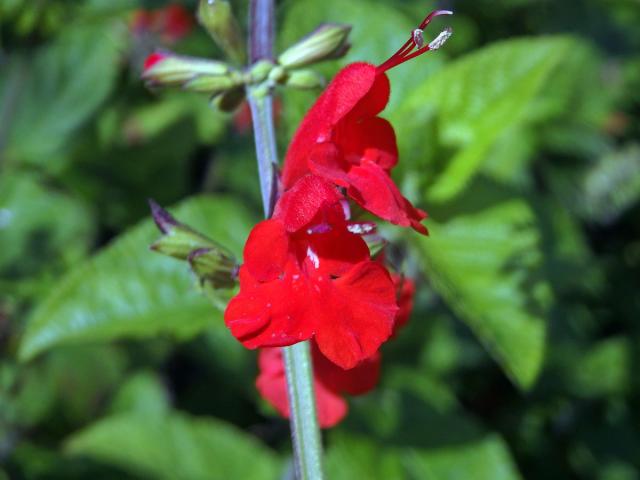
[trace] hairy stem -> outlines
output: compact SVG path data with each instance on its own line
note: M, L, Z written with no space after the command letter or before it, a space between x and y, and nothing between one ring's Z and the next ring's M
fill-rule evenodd
M248 99L252 115L254 135L256 150L261 193L265 217L269 218L273 212L273 208L275 203L277 190L276 185L276 170L278 163L278 159L275 140L275 134L273 122L273 103L270 95L266 95L262 92L249 89L248 94Z
M286 373L296 477L300 480L318 480L323 478L321 462L322 452L321 437L317 418L313 385L313 375L309 342L303 342L283 349ZM270 218L276 199L276 170L278 162L273 121L273 105L270 93L260 89L249 89L248 94L252 115L261 190L265 216ZM273 55L274 19L274 0L250 0L250 62L254 63L262 59L271 59Z
M294 448L296 472L296 479L315 480L322 478L322 454L321 437L316 415L315 398L312 380L312 368L309 342L302 342L283 349L287 380L290 414L291 431Z

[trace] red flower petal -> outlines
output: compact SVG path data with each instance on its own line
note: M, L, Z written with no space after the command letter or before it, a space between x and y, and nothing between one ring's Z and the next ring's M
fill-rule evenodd
M321 352L332 362L345 369L353 368L361 361L372 356L391 334L396 313L398 309L393 284L386 269L376 262L368 261L357 265L341 277L333 281L323 281L321 276L314 283L316 306L314 314L317 321L317 329L315 339Z
M226 325L234 336L247 348L287 346L310 338L315 331L316 317L309 307L309 299L312 294L311 286L306 276L302 275L295 262L289 262L282 278L264 283L257 282L244 265L239 271L240 291L228 304L224 316Z
M385 170L389 170L396 165L398 158L398 152L395 134L392 126L387 120L377 117L369 117L359 120L341 122L336 131L335 143L339 145L346 160L355 165L359 165L362 160L367 160L377 164Z
M343 219L342 228L332 228L328 232L309 235L307 238L307 246L318 259L317 272L318 275L332 276L336 277L344 274L355 265L361 262L368 260L370 256L369 249L365 241L360 237L347 231L346 224Z
M308 172L307 159L310 151L318 143L323 143L331 140L332 130L340 120L353 111L369 93L374 85L380 85L375 90L375 96L371 102L365 100L360 108L364 112L385 108L379 106L384 95L384 87L377 78L376 67L366 63L353 63L342 69L334 78L304 118L293 139L286 154L282 176L284 188L290 188L297 180Z
M389 100L390 94L390 84L386 74L377 72L372 84L366 93L355 106L350 113L352 120L357 120L366 117L372 117L377 115L384 110ZM345 69L350 67L348 65Z
M315 174L342 187L346 187L350 184L347 172L350 166L343 157L340 151L334 143L327 142L315 146L309 153L307 161L308 168Z
M307 175L301 179L291 188L282 195L277 204L274 211L273 218L281 221L288 232L294 232L309 224L316 216L323 206L334 204L340 201L341 196L333 185L317 176L313 175Z
M415 284L413 280L402 275L393 274L392 279L396 288L396 293L398 301L399 310L396 316L394 328L394 336L399 329L405 325L408 321L413 308L413 302L415 294Z
M350 186L348 190L349 196L355 200L359 205L375 215L397 225L404 226L410 226L420 233L428 234L427 229L420 222L427 216L425 212L414 207L400 192L389 175L379 165L365 160L360 166L353 167L349 173Z
M161 33L165 36L168 41L174 42L190 33L193 23L193 18L190 12L181 5L177 4L169 5L158 12Z
M381 354L377 352L371 357L364 360L352 369L346 370L336 365L327 359L319 350L315 342L312 342L312 349L314 372L317 378L332 391L354 395L361 395L373 389L377 384L379 380L381 359Z
M282 223L276 220L266 220L257 224L252 230L245 245L244 252L244 261L245 266L256 280L263 282L275 279L283 273L289 252L289 243L288 236Z
M290 412L287 394L286 378L282 353L280 348L261 349L258 359L260 372L256 382L256 386L262 397L266 399L283 417L289 418ZM319 424L323 428L329 428L340 422L346 414L348 409L346 401L336 392L328 388L314 376L314 387Z

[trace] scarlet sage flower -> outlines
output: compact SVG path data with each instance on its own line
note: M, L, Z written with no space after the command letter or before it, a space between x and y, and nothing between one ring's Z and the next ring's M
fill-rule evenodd
M169 5L164 8L152 11L142 10L137 10L134 14L131 21L131 30L137 35L144 35L148 33L152 33L159 34L165 43L172 44L189 34L193 26L193 20L191 15L183 6L177 5Z
M344 369L352 368L365 359L371 357L392 333L395 316L398 310L394 285L387 270L379 263L371 260L367 245L346 220L342 196L332 184L313 174L300 178L290 190L284 193L276 205L273 218L257 224L250 234L244 249L244 264L239 271L240 293L226 306L225 321L233 335L249 348L287 346L313 337L323 356Z
M346 416L349 406L344 398L345 394L356 396L364 394L372 390L378 382L382 357L379 352L361 362L352 369L344 370L330 361L321 353L313 340L311 346L315 397L319 423L322 428L329 428L334 426ZM289 418L290 414L286 383L285 369L281 350L277 348L260 349L258 358L259 374L255 384L261 396L285 418ZM394 273L392 277L396 291L399 307L394 324L394 334L406 324L412 309L415 286L413 280Z
M390 93L390 86L386 71L427 51L439 48L452 32L447 29L428 45L423 45L422 32L434 16L452 13L440 9L428 15L411 37L392 57L378 67L368 63L352 63L340 71L308 112L295 135L286 155L282 178L284 189L289 188L303 175L312 172L345 189L349 197L365 209L383 219L401 226L411 226L420 233L427 234L427 229L420 223L427 216L425 212L414 207L401 193L389 175L398 160L398 152L394 130L388 121L378 116L387 104Z
M348 410L348 405L343 396L346 394L355 396L364 394L373 389L378 382L380 367L380 354L376 353L371 357L361 362L353 369L345 370L337 366L323 356L316 345L312 342L312 358L314 377L314 390L316 398L316 405L319 424L323 428L329 428L334 426L344 418ZM260 351L258 359L259 375L256 381L256 386L261 395L269 403L285 418L289 418L290 414L284 364L281 348L267 348Z
M392 279L396 288L397 302L399 308L394 326L394 334L408 322L413 306L415 291L415 282L409 278L399 274L392 274Z

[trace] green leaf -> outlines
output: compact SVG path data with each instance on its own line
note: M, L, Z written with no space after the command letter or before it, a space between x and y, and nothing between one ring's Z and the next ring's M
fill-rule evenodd
M6 102L15 102L9 107L14 114L9 123L8 141L5 154L8 160L43 164L50 163L52 155L57 154L106 99L115 83L119 67L120 56L127 37L124 26L116 22L107 22L103 24L69 28L52 43L38 52L30 63L21 65L19 82L6 82L13 89L0 96Z
M58 286L38 305L30 319L20 349L20 357L25 360L58 345L108 341L120 338L145 337L170 334L180 338L187 338L210 326L223 326L220 310L225 304L225 292L219 292L216 303L218 310L194 287L194 280L185 263L150 252L149 245L160 235L149 218L120 237L94 257L61 279ZM201 231L239 255L252 223L251 217L239 203L228 198L214 197L196 197L182 203L175 211L176 217Z
M385 376L383 385L370 395L352 403L353 410L346 423L352 422L349 431L363 432L356 435L339 430L330 437L331 441L327 454L327 470L333 475L330 468L335 468L336 478L354 478L443 479L516 480L521 478L508 449L499 435L488 432L472 417L461 408L448 384L415 369L393 365ZM343 477L339 473L342 467L349 473ZM398 472L399 464L402 471Z
M325 458L325 466L327 477L333 480L347 480L354 479L381 480L392 479L397 480L405 478L399 454L392 449L384 450L367 436L348 434L339 431L331 434L329 445Z
M518 480L522 479L515 466L505 442L498 435L488 435L481 439L461 445L454 445L431 450L414 450L407 453L405 457L407 468L410 473L409 478L425 480L466 480L470 478L477 480Z
M417 240L420 254L425 263L424 270L434 287L444 298L447 303L471 329L514 381L522 388L530 387L538 374L544 358L546 325L545 317L550 297L550 286L543 276L541 265L542 256L540 235L532 209L524 200L500 191L498 186L488 186L474 189L448 212L431 211L433 218L429 224L431 236Z
M632 384L632 346L627 337L614 337L595 344L570 366L567 380L572 390L582 397L588 398L621 395L627 393Z
M146 478L195 480L204 479L276 479L280 469L278 458L255 439L227 424L210 418L195 418L177 413L168 414L161 418L133 413L128 413L105 418L73 436L67 443L66 448L69 453L88 457L123 468Z
M569 202L584 218L604 224L611 224L627 211L640 202L640 144L632 143L615 151L609 152L590 168L585 171L577 190L573 189L568 189Z
M429 188L428 198L432 201L446 201L457 195L477 173L494 145L509 130L522 123L529 122L536 118L534 103L550 74L570 52L574 43L571 39L562 37L509 40L492 45L452 63L441 69L418 88L411 92L393 116L405 126L399 132L402 150L409 152L424 152L425 145L430 146L429 159L435 168L433 184Z
M85 254L92 235L92 220L86 206L61 192L45 187L39 177L32 174L8 172L0 178L0 272L4 273L8 270L13 275L33 274L54 264L53 259L63 259L69 264Z
M60 348L38 362L27 365L19 365L11 371L5 363L5 375L10 372L15 376L14 380L0 387L0 404L2 404L2 418L7 424L26 428L34 428L40 426L51 419L79 422L86 422L94 418L103 398L112 391L123 375L127 363L123 353L111 345Z
M111 409L112 413L127 412L136 412L142 415L163 415L169 410L169 398L166 386L163 384L161 379L155 374L149 371L143 371L131 376L120 388L112 402Z
M172 127L179 121L186 118L192 118L195 123L195 128L198 134L198 140L204 143L213 144L224 132L226 116L211 107L202 95L181 91L176 93L167 93L153 102L134 109L124 121L123 132L126 147L132 139L139 143L149 142L159 135Z

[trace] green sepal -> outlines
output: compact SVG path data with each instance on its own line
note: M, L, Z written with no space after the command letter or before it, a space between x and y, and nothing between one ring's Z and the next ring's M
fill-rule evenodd
M338 58L342 56L346 53L350 46L347 41L348 36L351 30L351 26L342 24L322 24L315 30L284 51L278 58L278 63L288 69L297 68L330 59Z
M208 32L214 40L226 54L230 58L239 64L245 64L245 47L241 30L237 21L232 11L230 3L226 0L200 0L198 8L197 16L200 23Z
M233 254L223 246L192 228L178 221L169 213L152 200L149 200L154 221L163 235L149 247L159 253L182 260L188 261L192 269L202 283L208 282L215 288L230 288L234 286L237 278L238 264Z

